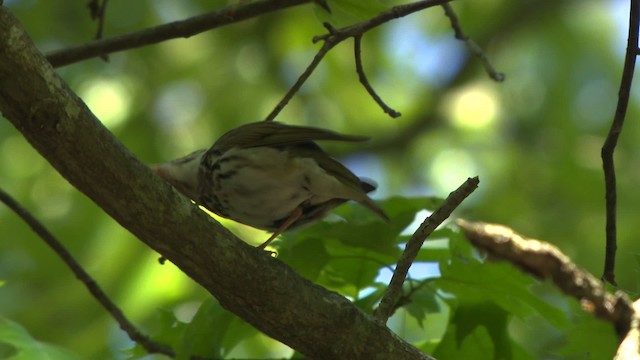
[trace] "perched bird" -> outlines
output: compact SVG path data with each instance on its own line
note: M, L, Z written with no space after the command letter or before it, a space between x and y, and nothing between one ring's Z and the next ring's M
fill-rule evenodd
M333 208L349 200L355 200L387 222L388 218L382 209L366 195L376 187L360 179L338 161L332 158L317 145L313 140L326 140L356 142L365 141L366 137L339 134L328 130L310 127L285 125L281 123L263 121L243 125L228 132L219 138L210 149L202 149L167 163L152 166L153 170L183 194L218 215L257 228L270 231L274 234L258 248L263 249L282 232L323 218Z

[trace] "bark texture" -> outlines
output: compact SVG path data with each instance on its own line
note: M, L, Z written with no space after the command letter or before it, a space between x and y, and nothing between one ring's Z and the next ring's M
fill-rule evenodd
M70 183L100 206L107 213L141 240L171 261L218 299L222 305L268 335L290 346L311 358L322 359L426 359L430 358L392 333L385 325L359 310L344 297L314 284L301 277L283 263L242 242L155 175L129 151L99 122L82 101L68 87L33 44L19 23L5 7L0 6L0 111L24 136Z

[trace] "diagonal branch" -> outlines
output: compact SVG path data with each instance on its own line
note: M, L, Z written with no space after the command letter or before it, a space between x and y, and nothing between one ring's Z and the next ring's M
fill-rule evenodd
M47 54L47 58L54 67L60 67L91 58L105 55L111 53L140 47L178 38L186 38L216 28L241 21L267 13L310 2L313 0L262 0L239 6L225 7L209 13L197 16L184 20L161 25L132 33L94 41L79 46L53 51Z
M623 338L630 329L633 311L631 302L625 293L620 291L613 295L607 292L604 288L603 283L588 272L580 268L556 247L550 244L538 240L525 238L506 226L458 220L457 224L463 231L467 239L475 246L487 252L494 258L507 260L524 271L542 279L549 279L568 295L572 296L581 301L584 309L613 324L619 336Z
M173 350L164 345L153 342L146 336L139 332L133 324L129 321L118 307L111 300L94 280L82 267L62 244L34 217L14 199L0 188L0 202L2 202L26 222L31 228L63 261L71 270L74 274L86 287L91 294L118 323L121 329L125 331L132 340L139 344L150 353L161 353L172 357L176 356Z
M609 132L601 150L605 185L606 211L606 248L604 268L602 279L616 286L615 275L615 265L617 244L616 223L616 206L617 201L615 168L613 155L623 126L627 110L638 50L639 31L640 21L639 23L640 0L631 0L630 11L628 41L617 106Z
M374 316L385 323L392 314L400 295L401 288L407 276L410 267L417 256L419 251L427 237L445 220L449 217L454 210L476 189L479 183L478 177L468 179L457 189L451 193L439 208L428 217L424 221L406 244L405 249L397 265L389 285L381 300L379 307L375 311Z
M49 63L38 51L15 18L5 7L0 7L0 111L30 143L43 156L74 186L90 198L115 220L150 247L168 259L217 298L220 304L269 336L286 344L308 357L322 359L432 359L397 336L383 324L360 310L344 297L314 284L294 272L290 267L241 241L154 174L128 150L105 128L53 70Z
M497 82L502 82L506 79L504 73L499 72L495 69L482 49L477 43L463 32L456 14L450 4L447 3L442 5L446 15L449 19L455 34L456 39L463 41L469 50L478 57L490 78Z
M324 57L337 43L326 41L311 62L299 77L292 87L288 91L283 98L266 117L264 121L273 121L275 118L282 110L299 90L320 63Z

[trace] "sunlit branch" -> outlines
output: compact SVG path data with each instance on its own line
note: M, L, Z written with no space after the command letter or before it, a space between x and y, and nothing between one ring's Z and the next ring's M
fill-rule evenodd
M605 291L603 283L586 271L580 268L556 247L548 243L533 239L525 238L509 228L501 225L489 224L459 220L455 223L462 229L467 239L476 247L487 252L495 259L502 259L510 262L524 271L542 279L549 279L568 295L580 300L584 309L589 312L614 324L618 334L622 338L630 328L632 311L632 305L626 294L620 291L613 295Z

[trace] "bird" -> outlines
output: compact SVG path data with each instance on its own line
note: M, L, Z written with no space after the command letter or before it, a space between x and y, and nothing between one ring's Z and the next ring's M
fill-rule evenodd
M261 121L242 125L225 133L208 149L201 149L171 161L157 165L151 165L152 170L184 195L215 214L255 228L262 229L274 233L257 248L264 249L279 235L286 231L320 220L327 215L329 211L347 201L353 200L361 204L384 221L390 223L389 216L367 194L375 189L375 185L359 178L337 160L328 155L315 141L332 141L355 142L367 141L368 137L340 134L329 130L305 126L295 126L273 121Z

